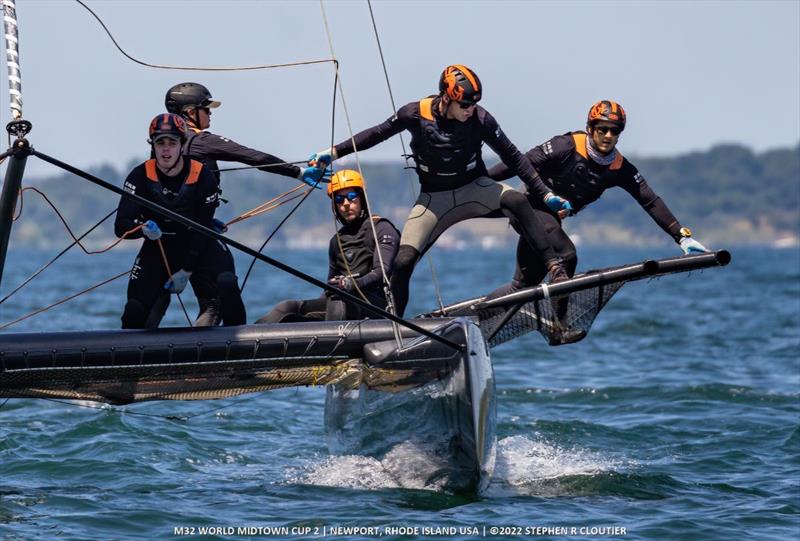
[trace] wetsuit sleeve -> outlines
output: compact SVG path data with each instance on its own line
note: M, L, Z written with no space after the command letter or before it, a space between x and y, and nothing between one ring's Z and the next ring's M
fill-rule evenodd
M297 165L286 164L284 160L270 154L244 146L229 139L212 133L207 132L202 139L203 151L206 157L219 161L237 162L253 166L263 165L260 170L294 178L298 178L301 169Z
M388 222L382 220L375 223L375 231L378 240L377 245L378 249L373 253L372 267L371 271L365 275L355 280L360 290L380 287L384 271L388 279L391 277L392 267L393 262L398 250L400 237L398 231ZM383 273L381 270L381 258L383 262Z
M196 212L194 220L199 224L211 229L214 213L219 204L219 196L216 186L216 179L208 169L203 167L198 181L200 189L197 190ZM186 271L191 271L197 266L199 259L207 244L211 239L198 231L190 230L188 239L189 247L183 267Z
M114 225L116 237L122 238L124 234L142 223L143 208L136 202L122 195L118 207ZM123 187L124 191L138 195L142 195L142 184L145 179L140 166L131 171L125 181ZM132 239L143 238L142 230L138 230L124 238Z
M642 207L661 228L677 242L680 241L681 235L680 234L681 224L660 197L655 193L635 167L626 160L623 180L619 185L628 192Z
M352 139L348 139L334 146L338 158L345 156L354 152L353 147L353 142L355 142L355 147L360 151L368 149L384 141L406 129L410 129L419 118L419 105L415 101L400 108L397 113L382 123L358 133Z
M574 151L574 143L571 142L571 137L565 142L563 137L559 136L551 139L543 144L536 146L525 153L525 156L534 168L540 175L545 174L548 167L559 167L564 164L566 164ZM514 171L504 163L500 162L491 168L488 172L489 177L497 181L501 181L506 180L515 176Z
M550 191L543 182L529 160L522 154L503 132L494 118L487 112L483 123L484 133L483 139L499 156L504 164L527 185L530 192L537 195L542 199Z

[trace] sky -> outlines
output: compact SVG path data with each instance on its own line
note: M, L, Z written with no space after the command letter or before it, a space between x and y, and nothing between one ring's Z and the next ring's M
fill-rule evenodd
M601 98L620 101L628 113L628 125L619 146L629 156L665 156L707 149L719 143L741 143L758 151L800 143L800 1L558 1L374 1L372 5L397 107L436 92L440 71L451 62L471 66L485 85L482 105L495 116L508 136L523 152L555 135L582 128L590 105ZM146 68L124 58L89 12L72 0L17 0L24 117L34 124L29 139L36 149L82 168L108 163L120 167L148 157L147 127L151 118L162 111L165 91L176 82L193 81L204 83L224 105L213 113L211 131L293 162L330 145L334 71L331 63L264 70L215 73ZM134 1L84 0L103 20L126 53L145 62L189 66L242 66L332 58L319 1ZM339 60L344 99L354 132L377 124L393 113L366 1L336 1L323 2L335 58ZM402 151L398 138L363 153L363 160L398 159ZM349 135L341 99L336 106L335 138L337 142ZM29 174L48 174L52 166L30 159ZM5 89L0 103L3 125L11 118Z

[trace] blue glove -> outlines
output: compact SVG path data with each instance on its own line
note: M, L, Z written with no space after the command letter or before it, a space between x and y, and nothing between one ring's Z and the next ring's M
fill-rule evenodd
M573 211L571 204L568 200L561 197L553 193L554 192L550 192L545 196L544 201L547 205L553 212L566 211L566 215L570 215Z
M320 168L316 166L310 167L301 167L299 179L306 184L314 188L321 189L320 183L329 183L330 181L331 173L329 169Z
M330 165L333 160L333 151L329 148L318 152L311 155L308 160L308 165L317 167L321 166L326 167Z
M701 244L697 241L690 237L682 237L679 243L679 245L686 255L692 254L708 252L708 250Z
M173 293L180 294L185 288L192 273L181 269L173 274L169 280L164 284L164 288Z
M227 232L228 228L223 221L215 218L212 221L212 229L217 232L219 233L223 233Z
M142 231L143 235L148 239L154 241L159 239L163 235L158 225L153 220L149 220L143 224Z

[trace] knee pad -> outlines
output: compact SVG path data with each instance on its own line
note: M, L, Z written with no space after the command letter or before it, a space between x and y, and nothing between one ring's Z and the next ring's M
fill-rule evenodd
M222 296L233 292L238 292L238 277L232 272L226 271L219 274L216 279L216 283Z
M135 299L129 299L126 304L121 318L123 329L140 329L145 328L145 324L147 317L146 309L143 303Z
M525 206L529 206L526 196L522 193L513 189L512 191L507 191L500 197L500 204L501 208L508 210L512 215L517 216L520 211L524 210ZM507 216L509 214L504 212Z

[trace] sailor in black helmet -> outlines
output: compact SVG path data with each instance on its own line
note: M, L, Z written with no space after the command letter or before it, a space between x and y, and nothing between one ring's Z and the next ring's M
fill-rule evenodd
M326 181L324 168L308 167L300 167L290 164L275 156L241 145L230 139L207 131L210 126L211 110L220 106L221 102L213 99L209 90L199 83L187 82L174 85L168 91L165 98L165 104L168 111L182 116L187 122L189 131L184 150L186 156L204 163L215 176L218 187L220 182L218 161L236 162L254 166L265 166L260 170L297 179L313 187L321 188L320 184ZM195 324L200 326L216 325L220 322L219 303L221 293L214 279L201 273L195 273L192 277L191 283L200 303L200 313ZM225 325L243 323L245 318L243 314L235 319L236 323L222 319ZM233 257L226 248L229 265L233 269ZM215 225L221 232L223 227L220 221L215 221ZM234 282L223 286L238 288L238 283Z
M224 281L235 277L227 266L226 253L217 242L155 213L126 197L121 197L115 221L115 233L122 238L146 238L131 270L127 294L128 299L122 317L122 328L153 328L158 326L161 314L154 318L154 307L165 290L171 293L181 293L195 272L210 276L216 280ZM183 157L182 150L186 137L186 124L179 115L164 113L152 119L148 131L154 157L133 169L124 182L124 190L142 197L207 227L211 227L214 213L218 203L216 179L202 163ZM237 288L221 298L221 309L224 315L228 312L245 314L241 299Z
M552 280L566 278L563 267L550 246L539 222L522 193L505 184L496 182L489 178L481 153L482 143L488 144L513 171L528 185L531 192L542 199L550 197L556 205L568 207L568 201L550 193L529 163L503 132L491 114L477 104L482 96L482 85L476 74L464 65L452 65L445 68L439 79L439 94L403 106L389 119L333 147L314 154L309 163L327 163L358 150L365 150L404 130L410 131L412 135L410 144L421 186L421 192L405 223L392 279L392 291L398 315L402 315L407 304L410 278L417 261L449 226L470 218L487 217L497 210L511 218L534 249L544 254Z

